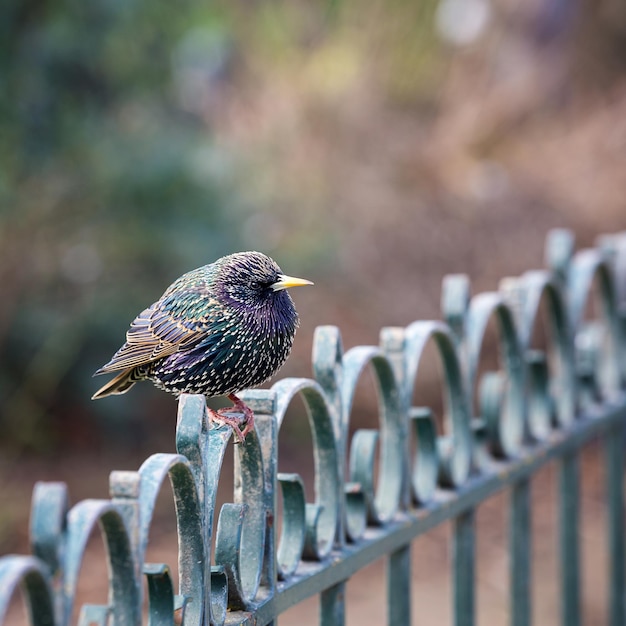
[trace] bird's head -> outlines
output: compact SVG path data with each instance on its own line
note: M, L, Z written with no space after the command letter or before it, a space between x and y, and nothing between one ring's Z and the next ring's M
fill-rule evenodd
M226 303L236 307L251 310L270 307L293 306L291 299L285 290L297 286L313 285L311 281L293 277L284 274L276 262L266 255L258 252L251 251L232 254L223 258L216 282L220 299Z

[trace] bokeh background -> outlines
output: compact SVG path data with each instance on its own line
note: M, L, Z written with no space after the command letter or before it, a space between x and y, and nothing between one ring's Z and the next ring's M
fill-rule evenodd
M4 0L0 8L0 341L0 551L25 550L30 490L35 479L66 479L74 498L105 496L110 469L136 469L148 453L173 450L176 401L146 384L126 395L91 403L89 397L103 381L90 376L119 347L131 319L182 273L234 250L257 249L274 256L286 272L315 280L316 287L294 293L302 321L293 354L281 375L310 376L311 339L317 324L338 324L346 346L377 343L380 327L439 317L440 284L445 273L468 272L475 292L496 288L499 278L541 266L546 231L555 226L572 228L580 246L591 245L597 235L626 227L626 4L617 0L372 0L217 2L153 0ZM431 575L417 586L429 608L416 611L416 623L446 623L449 588L445 565L450 546L444 529L417 542ZM506 550L480 561L479 611L496 611L490 623L503 624L506 618ZM557 610L552 499L542 491L540 547L546 554L546 607L537 609L538 623L553 624ZM485 551L506 542L503 507L487 506ZM602 624L602 608L600 572L586 587L586 624ZM283 442L286 461L307 443L303 420L294 420ZM353 425L376 422L370 391L363 389ZM600 477L587 494L593 525L602 526ZM376 595L360 585L361 604ZM592 449L587 477L597 469ZM441 564L441 579L433 574L433 564ZM162 537L172 537L166 519Z

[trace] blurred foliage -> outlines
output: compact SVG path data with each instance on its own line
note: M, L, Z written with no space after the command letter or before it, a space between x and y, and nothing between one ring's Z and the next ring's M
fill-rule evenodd
M0 312L0 343L4 357L0 363L0 440L13 449L55 449L60 438L90 442L83 421L92 414L104 416L94 437L123 420L145 417L142 392L116 402L114 416L109 404L88 405L94 384L88 375L116 349L133 314L158 297L166 285L182 272L257 241L266 249L282 248L282 256L296 264L303 258L329 258L334 238L310 234L329 235L331 230L302 200L299 220L293 217L289 201L275 209L275 218L257 211L272 204L272 197L263 197L263 181L246 181L235 175L228 149L215 143L211 130L212 112L219 115L221 90L243 66L243 74L261 76L255 58L262 58L269 68L280 62L293 65L317 49L310 75L331 82L346 28L345 12L354 16L356 7L348 3L330 3L312 9L303 3L243 3L220 6L186 0L180 3L158 0L147 2L6 0L0 11L0 272L4 292ZM355 55L344 46L347 68ZM372 19L385 8L380 5L367 15Z
M145 389L110 403L92 403L88 400L98 383L89 376L119 345L133 315L160 296L165 287L180 274L235 250L255 247L271 253L282 250L281 257L292 269L312 258L329 258L330 239L311 236L326 230L319 219L308 217L308 230L283 213L272 219L271 208L241 174L229 148L214 140L213 115L220 112L222 95L236 79L238 63L274 46L277 31L289 32L288 24L274 19L284 14L267 4L222 6L190 0L174 3L164 0L149 1L7 0L0 8L0 276L3 287L0 315L0 441L5 450L54 450L64 444L91 445L101 439L123 445L146 434L156 405L147 401ZM163 400L171 421L172 401ZM279 47L292 49L293 42L286 39ZM118 437L122 423L126 437Z
M165 286L179 274L239 247L237 208L229 199L227 162L222 164L200 117L183 105L178 82L193 60L183 46L190 31L202 23L206 33L220 35L218 18L195 2L120 2L109 0L53 2L6 0L0 11L0 260L3 294L0 315L0 341L4 357L0 363L1 429L13 446L48 446L55 427L46 418L55 409L84 405L93 385L88 374L116 348L133 313L160 295ZM206 59L202 81L215 81L227 56Z

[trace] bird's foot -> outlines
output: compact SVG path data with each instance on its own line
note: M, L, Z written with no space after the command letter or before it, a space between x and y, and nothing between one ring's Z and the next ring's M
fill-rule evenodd
M242 432L242 440L250 432L254 429L254 414L252 410L241 400L233 394L229 394L228 397L234 404L234 409L241 412L244 416L244 420L245 426Z
M245 438L244 434L241 429L242 420L240 416L233 413L232 407L228 407L215 411L209 408L210 421L219 425L227 425L231 427L237 443L242 443Z
M237 444L244 443L246 435L254 429L254 415L252 411L249 407L233 394L231 394L227 397L233 402L234 407L226 407L216 410L209 410L211 421L218 424L231 426ZM243 420L239 416L235 413L243 414ZM245 424L243 431L241 428L242 424Z

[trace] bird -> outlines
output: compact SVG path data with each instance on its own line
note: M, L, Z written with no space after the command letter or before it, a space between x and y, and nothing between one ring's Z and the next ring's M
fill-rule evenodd
M278 371L289 355L299 323L299 317L287 289L298 286L313 285L311 281L286 275L274 260L260 252L248 251L231 254L182 275L167 288L159 300L144 310L135 318L126 334L126 341L107 363L95 372L94 376L115 373L115 377L99 389L91 399L126 393L138 381L150 380L158 387L177 396L182 393L201 394L207 397L226 396L234 406L216 410L208 409L210 420L219 425L230 425L239 444L253 430L254 416L252 410L236 395L243 390L263 384Z

